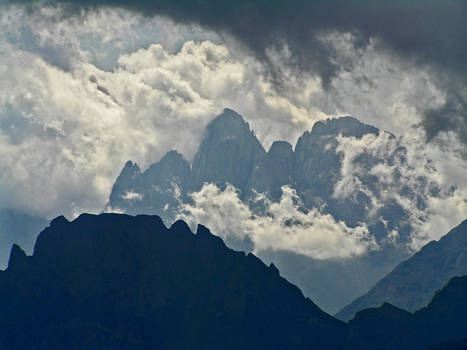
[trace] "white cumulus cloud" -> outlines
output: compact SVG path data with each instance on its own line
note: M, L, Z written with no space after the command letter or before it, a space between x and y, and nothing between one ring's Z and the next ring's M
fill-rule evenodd
M199 223L211 228L213 232L224 238L249 239L254 245L254 251L259 252L267 250L274 250L289 251L316 259L344 259L361 255L370 250L379 249L365 224L350 229L344 222L336 221L330 214L322 214L316 209L306 212L301 210L300 201L294 190L286 186L282 187L283 195L279 202L271 202L262 197L266 207L264 215L255 215L240 199L237 192L233 186L228 185L223 191L213 184L205 184L200 191L191 194L192 204L183 204L179 218L185 220L193 226Z

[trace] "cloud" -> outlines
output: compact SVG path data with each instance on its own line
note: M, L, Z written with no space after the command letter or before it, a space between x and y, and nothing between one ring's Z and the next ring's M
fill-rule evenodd
M344 259L362 255L370 250L379 249L365 224L350 229L342 221L337 221L330 215L321 213L316 209L306 212L302 210L299 198L294 190L286 186L282 188L283 194L279 202L271 202L262 197L265 208L264 215L255 215L240 199L237 192L233 186L228 185L223 191L213 184L205 184L200 191L191 194L192 203L182 205L180 218L187 221L191 226L202 224L210 227L212 231L225 239L233 238L237 240L249 239L253 244L255 252L268 251L289 251L316 259Z
M281 90L268 78L268 68L231 36L207 30L195 24L183 25L162 17L145 17L128 11L106 8L68 17L63 7L39 7L33 12L21 6L9 6L0 15L0 145L0 208L11 207L49 218L61 214L72 216L82 211L98 212L104 208L112 185L125 162L130 159L145 167L161 158L169 150L176 149L191 160L206 126L225 106L237 110L248 121L266 150L274 140L285 140L293 143L318 120L332 116L351 114L363 121L399 134L408 133L423 136L419 125L423 120L421 112L425 106L435 109L444 105L447 95L424 66L417 67L380 48L377 40L371 40L367 46L357 46L358 36L351 33L331 31L320 35L319 39L332 49L334 63L347 69L337 72L327 91L323 90L319 78L313 72L299 71L287 63L294 59L293 51L285 45L267 50L268 61L282 72ZM454 157L462 148L451 147L456 141L440 136L448 148L444 154ZM440 166L450 170L451 165L440 159ZM462 184L462 177L457 177L452 184ZM466 164L462 159L456 158L458 164Z
M333 1L314 1L298 0L293 2L282 0L260 2L251 0L239 1L192 0L174 1L82 0L51 0L35 3L30 0L11 0L4 3L26 4L30 7L41 9L44 4L54 5L62 4L69 14L82 17L84 8L92 13L96 8L105 7L122 8L149 16L158 15L167 16L179 23L197 24L221 34L234 37L268 68L269 75L276 83L276 88L287 81L282 69L274 64L271 52L280 51L286 46L289 53L288 66L300 71L312 72L326 87L330 86L335 77L349 69L350 62L336 62L334 48L319 36L331 32L352 33L356 38L352 45L354 49L364 48L375 39L379 41L379 50L388 50L410 61L416 66L426 66L437 72L438 80L446 82L444 76L449 76L448 91L454 95L447 99L456 98L455 85L465 86L467 79L465 64L467 57L467 43L464 39L467 29L465 18L467 5L463 0L429 1L416 0L409 3L403 0L383 1L362 0L356 1L337 0ZM465 141L465 120L467 95L463 92L460 104L461 108L454 117L448 113L452 106L450 102L435 117L432 109L428 109L423 123L429 138L441 131L461 131L456 135Z
M132 15L107 10L86 18L93 30L94 45L90 45L75 19L60 19L60 9L43 9L48 16L30 18L24 10L13 8L0 16L0 54L2 79L0 83L0 193L0 207L11 207L50 218L61 213L72 216L82 211L96 212L103 209L112 184L125 161L131 159L145 166L159 159L170 149L177 149L188 157L192 157L207 123L226 106L235 107L246 116L256 116L252 111L260 110L256 118L274 129L274 133L263 132L272 140L276 138L296 137L300 131L312 125L320 117L302 109L300 120L291 122L288 111L274 105L274 92L268 92L268 100L262 97L268 86L257 71L261 67L250 57L235 58L226 47L210 41L184 41L191 31L191 27L182 28L164 19L155 20L155 27L168 25L164 32L179 33L179 49L174 51L160 44L151 44L145 48L126 53L128 42L121 42L107 32L111 22L121 15L128 23L116 27L117 34L126 30L131 31L122 36L122 40L146 40L151 34L136 25L140 20ZM67 70L44 58L43 45L61 50L66 46L70 47L71 57ZM105 53L110 47L98 45L102 42L117 49L113 69L107 70L94 49L101 48ZM33 33L35 45L26 45L22 40L22 31Z
M265 57L265 50L272 46L287 42L293 53L294 63L311 64L323 77L333 73L336 68L327 56L329 50L314 36L318 33L332 29L343 31L358 31L362 41L360 45L372 37L378 37L398 52L418 57L422 62L430 61L456 69L463 70L467 55L467 45L461 37L467 30L464 16L467 10L467 5L462 1L454 0L440 1L413 1L410 5L401 0L378 2L364 0L355 2L341 1L328 2L299 0L292 3L282 0L263 2L251 1L232 2L204 1L142 1L108 0L94 1L86 0L74 1L70 0L58 1L50 0L38 4L72 4L68 9L72 11L78 8L94 8L98 6L120 7L148 15L167 15L179 22L198 23L211 29L224 31L233 35L261 57ZM16 0L5 3L32 4L32 1Z
M371 199L371 205L367 209L369 221L382 220L380 210L391 203L396 203L408 215L407 222L411 229L408 244L412 249L417 250L432 239L438 239L467 217L467 180L460 174L465 174L467 167L459 157L459 153L432 146L427 146L417 134L397 138L384 131L377 136L370 134L358 139L351 137L339 137L337 151L343 155L340 181L335 184L333 197L338 198L349 198L362 191ZM375 165L365 166L360 159L364 155L380 160ZM398 232L393 230L391 241L400 239ZM367 180L375 176L376 182ZM451 158L445 158L448 154Z
M140 201L143 199L143 195L139 193L131 191L129 191L122 195L122 197L123 199L131 201L135 200Z

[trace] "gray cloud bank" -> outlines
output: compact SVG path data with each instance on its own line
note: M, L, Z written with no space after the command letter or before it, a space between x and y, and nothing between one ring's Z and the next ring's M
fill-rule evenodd
M269 64L270 75L279 85L284 76L271 61L270 50L283 50L285 46L290 53L289 65L299 70L311 70L319 77L326 88L341 70L348 70L354 62L336 62L334 50L318 35L330 31L351 32L357 36L353 43L356 47L369 45L371 37L381 39L383 47L389 48L417 64L432 66L441 77L449 75L447 86L449 93L444 105L424 111L425 118L422 124L429 140L443 132L454 131L463 142L467 142L466 117L467 45L465 38L467 31L467 2L460 0L419 0L407 2L402 0L386 1L359 0L353 1L340 0L326 1L321 0L309 1L304 0L288 1L284 0L266 1L244 0L240 1L190 0L169 1L165 0L142 1L112 0L46 0L38 4L48 4L65 3L74 14L81 9L91 9L102 6L119 7L149 15L166 15L178 22L195 23L216 31L232 35L253 52L258 59ZM5 0L10 3L33 4L27 0ZM461 84L460 90L453 86Z

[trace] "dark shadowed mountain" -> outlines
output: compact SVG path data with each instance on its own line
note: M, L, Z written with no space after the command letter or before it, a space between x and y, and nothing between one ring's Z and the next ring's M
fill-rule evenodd
M8 261L9 251L13 243L21 245L26 252L31 253L38 233L47 225L47 220L38 216L31 215L17 210L9 209L0 209L0 257L3 257L0 261L0 269L6 268Z
M467 276L452 278L446 286L437 292L429 304L415 313L411 313L386 303L378 308L371 308L358 312L353 320L349 322L349 339L346 345L351 349L424 349L430 348L443 349L465 349L462 345L467 337L467 304L466 300L467 290Z
M196 234L192 233L185 222L177 221L168 229L159 217L142 215L134 217L120 214L82 215L70 223L63 217L56 218L39 236L31 257L15 244L11 251L8 268L0 274L0 348L5 350L30 349L248 349L424 349L431 345L459 343L467 336L467 277L453 278L445 288L438 292L428 306L412 314L386 303L381 308L362 310L348 325L323 312L296 287L282 278L274 265L267 266L255 256L227 248L219 237L212 235L208 229L200 225Z
M0 272L0 348L8 350L19 349L312 349L338 349L343 347L346 325L323 312L296 287L282 278L274 265L267 266L253 255L231 250L225 246L221 239L201 225L194 235L183 221L177 221L168 230L159 217L110 214L92 215L84 214L70 223L63 217L58 217L39 235L32 256L28 256L15 244L12 249L8 269Z
M398 265L392 272L382 279L366 294L358 298L339 312L336 317L346 321L350 319L360 310L380 305L385 301L398 307L412 312L426 305L440 288L445 285L450 278L467 274L467 219L439 240L430 242L412 257Z
M142 173L136 164L128 161L117 180L109 199L108 207L130 214L155 214L161 216L166 223L174 222L179 212L181 202L190 202L190 193L199 190L205 182L214 183L223 188L226 183L233 184L237 189L243 202L256 214L262 215L265 203L255 200L256 193L261 193L276 203L282 196L282 186L287 185L295 190L302 204L301 210L317 209L324 214L331 214L336 221L343 221L349 228L365 224L381 249L351 259L322 261L288 252L257 252L262 257L277 264L286 277L301 287L303 291L327 311L334 313L368 290L380 279L411 254L407 247L412 231L410 210L404 207L390 194L395 193L421 211L426 207L426 195L435 193L437 188L423 177L405 179L399 168L405 166L407 150L399 144L395 136L363 123L352 117L345 117L319 121L299 138L295 147L284 141L274 142L267 153L241 116L230 109L225 110L209 124L191 167L180 154L171 151L165 157ZM344 181L344 166L345 150L342 146L343 139L358 143L364 139L370 143L379 138L377 143L387 145L384 152L376 152L360 145L354 158L346 161L357 169L350 182ZM247 250L252 248L249 242L237 242L227 239L227 243L235 249ZM372 170L382 168L390 172L383 177ZM344 191L337 193L336 189L346 187ZM293 260L299 265L290 265Z

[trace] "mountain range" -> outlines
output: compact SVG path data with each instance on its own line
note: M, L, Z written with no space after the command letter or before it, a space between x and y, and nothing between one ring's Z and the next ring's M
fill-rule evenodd
M268 266L255 256L227 248L221 239L200 224L194 235L184 221L177 221L168 229L158 216L109 214L93 215L83 214L71 222L62 216L55 219L38 236L32 256L27 256L18 245L12 247L8 268L0 273L0 346L4 350L27 349L250 349L423 349L435 344L460 344L467 335L467 277L453 278L426 307L413 314L386 303L379 308L363 310L348 324L334 318L321 310L295 286L285 280L273 264Z
M106 211L118 210L130 214L159 214L169 224L179 217L183 203L192 203L191 194L201 189L204 183L212 183L223 189L228 184L235 186L241 199L256 215L263 215L265 203L257 200L259 194L263 194L269 201L278 202L283 194L283 186L288 186L297 192L301 211L317 210L353 228L365 225L378 248L348 259L318 259L289 251L276 250L256 251L265 260L274 262L289 280L296 284L321 307L329 312L336 312L369 289L399 263L410 256L412 252L408 247L413 231L410 208L401 205L401 199L418 210L426 208L427 194L436 196L439 189L425 177L405 178L402 169L407 166L407 151L394 136L350 117L331 119L316 122L311 130L304 133L298 140L295 147L284 141L273 142L267 153L243 118L233 110L225 109L223 113L214 119L208 126L191 165L179 152L170 151L160 160L142 171L139 166L131 161L127 162L112 188ZM357 142L381 143L383 151L376 151L370 147L358 146L356 154L346 155L345 140ZM235 249L252 250L251 242L235 240L225 236L227 244ZM390 169L390 174L380 175L378 169ZM349 174L349 165L355 170Z

